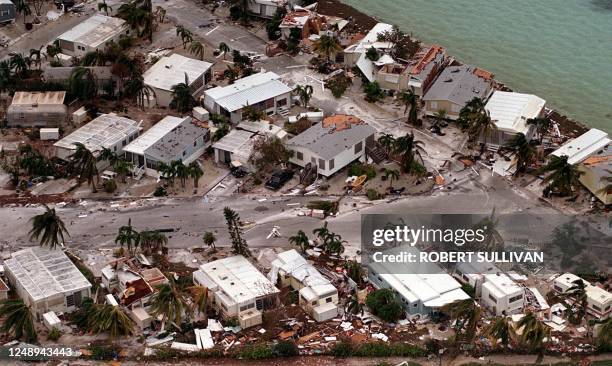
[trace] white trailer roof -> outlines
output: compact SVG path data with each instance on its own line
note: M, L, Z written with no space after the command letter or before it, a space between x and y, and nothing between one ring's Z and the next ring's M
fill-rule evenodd
M277 279L270 277L277 273L274 269L279 269L292 277L305 286L299 292L304 294L306 299L311 300L316 297L320 297L331 294L337 293L337 289L333 286L329 280L321 275L319 271L313 266L294 249L277 254L277 258L272 261L272 270L268 276L273 283Z
M226 298L235 304L241 304L260 297L280 292L261 272L243 256L238 255L203 264L200 267L201 272L219 287L222 291Z
M191 117L186 117L182 118L171 116L166 116L125 147L124 146L123 151L140 155L144 155L145 150L149 148L186 120Z
M71 29L59 36L57 39L84 44L93 48L100 46L110 40L123 31L126 23L125 20L118 18L106 16L102 14L96 14L91 17L83 21Z
M170 91L173 86L185 82L185 76L186 74L190 85L203 75L206 71L212 67L212 63L186 57L178 54L171 54L173 55L163 57L143 74L145 84L155 88Z
M573 165L581 162L590 156L609 145L611 141L606 132L593 128L578 137L567 142L558 149L551 153L557 157L568 156L568 163Z
M491 120L494 121L498 129L514 133L526 133L529 127L526 123L528 119L534 118L538 117L546 104L545 100L534 95L510 92L495 91L484 108L490 113Z
M523 288L513 281L510 277L503 273L496 274L485 274L485 283L482 285L491 289L491 286L495 287L500 293L507 296L515 294L520 291L523 291Z
M71 133L54 144L54 146L72 150L76 148L75 143L82 143L91 151L99 151L104 147L109 148L129 136L138 132L140 128L136 121L123 117L110 113L112 114L104 114L96 118L84 126Z
M12 253L11 258L5 261L5 267L19 283L28 293L34 302L36 302L60 294L67 294L86 289L91 287L91 284L66 255L62 250L56 249L52 250L47 248L33 247Z

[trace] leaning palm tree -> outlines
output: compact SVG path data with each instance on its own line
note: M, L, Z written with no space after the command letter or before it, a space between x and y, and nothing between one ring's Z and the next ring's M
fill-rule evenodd
M400 164L403 172L413 174L421 174L424 167L416 160L415 156L420 156L422 161L421 155L424 151L422 141L416 140L413 133L407 133L406 135L396 139L393 148L393 153L401 156Z
M189 80L186 72L185 75L185 79L183 83L176 84L172 88L172 100L170 104L170 107L177 110L178 113L184 113L190 110L195 105L195 100L189 87Z
M165 246L168 242L168 238L162 233L158 231L142 231L139 235L139 243L142 249L144 249L147 253L152 251L155 252L159 251L159 249Z
M399 178L399 171L395 169L389 169L385 168L384 172L384 176L388 179L389 179L389 188L390 190L393 189L393 180Z
M16 339L20 339L24 338L25 342L31 343L36 342L37 336L32 313L27 305L20 299L8 299L0 302L0 315L4 320L0 327L0 331L6 334L13 334Z
M188 174L193 180L194 189L197 190L199 185L199 181L200 179L204 174L204 172L197 161L193 161L187 166Z
M413 87L412 89L405 91L401 92L398 97L404 107L404 115L409 111L408 117L407 118L407 122L415 126L418 125L418 98L414 91Z
M151 300L151 306L150 310L152 315L157 316L162 315L162 329L165 329L165 324L168 320L173 323L176 327L180 329L180 325L182 321L183 316L190 314L190 307L187 298L183 292L178 289L172 278L168 283L156 286L156 291Z
M213 251L216 249L215 245L216 239L215 234L209 231L206 231L203 236L202 239L204 243L205 244L209 247L212 247Z
M326 60L330 60L331 55L336 53L342 51L342 47L336 38L332 36L326 35L322 35L318 40L313 43L313 51L321 56L325 56Z
M94 304L91 319L88 321L91 332L95 334L108 332L110 340L114 340L122 336L132 335L134 324L131 319L120 306L114 306L110 304Z
M564 155L560 157L551 154L549 157L548 163L538 170L538 174L546 174L546 175L540 184L547 184L543 194L546 196L550 193L556 193L562 196L567 196L572 194L574 190L578 185L580 176L585 173L581 171L574 165L568 163L568 157Z
M306 234L302 230L298 230L296 234L288 238L289 243L293 245L298 246L303 254L306 254L306 251L312 247L308 238Z
M117 162L119 159L119 157L117 153L110 149L105 147L102 147L102 148L99 155L98 156L98 161L106 161L108 162L110 166L114 166Z
M441 307L440 311L449 315L453 319L455 319L455 324L456 340L462 339L470 343L474 338L476 334L477 325L482 314L481 308L477 305L473 299L466 299L464 300L458 300Z
M204 60L205 49L204 45L200 42L196 41L192 41L190 44L189 48L189 52L201 60Z
M86 181L92 186L92 192L97 193L96 185L93 178L98 178L97 160L91 151L85 147L82 143L73 143L76 147L75 151L68 157L71 171L74 176L78 177L78 183L80 184Z
M513 153L517 160L516 165L516 170L515 174L524 171L528 165L533 159L535 155L535 151L534 147L530 144L526 137L523 133L518 133L505 143L501 150L504 151L509 151Z
M379 137L377 141L385 150L388 155L393 149L396 140L394 136L391 134L385 133Z
M154 88L146 84L142 75L133 75L130 79L125 82L124 87L124 91L125 95L136 98L136 103L143 111L145 107L145 101L149 107L151 99L156 99L156 94Z
M128 221L128 224L119 228L117 236L115 238L115 244L120 244L123 248L124 244L131 253L132 248L136 248L140 241L140 234L134 230L131 224L131 217Z
M30 220L32 227L29 232L30 240L39 240L40 246L48 246L52 249L56 248L58 244L63 245L64 241L64 234L69 235L69 234L65 227L64 223L56 213L55 209L50 208L46 205L44 205L45 209L46 209L44 213L35 216Z
M302 104L307 110L308 106L308 105L313 93L313 87L310 85L297 85L295 89L295 91L299 97Z
M573 304L571 305L566 305L568 318L571 322L575 324L579 324L586 314L587 307L588 303L588 298L586 290L587 285L584 280L578 279L573 281L571 287L567 289L563 295L567 299ZM574 307L578 307L576 312L573 311Z
M513 326L510 321L510 318L504 316L495 319L485 330L485 334L493 339L493 345L497 344L497 340L501 340L501 343L504 348L507 348L510 342L516 335Z
M328 223L329 222L325 221L323 226L319 228L314 229L313 232L318 239L322 241L331 233L329 229L328 228Z
M14 70L15 74L19 75L24 76L28 70L28 62L26 58L22 54L18 53L17 53L13 55L12 55L9 60L10 67Z
M208 290L208 288L200 285L195 285L187 288L188 292L191 294L193 303L193 308L201 315L206 319L207 319Z
M225 60L226 54L231 51L231 49L226 43L222 42L219 45L219 53L220 51L223 55L223 59Z
M549 332L549 328L540 321L532 312L528 312L524 317L520 319L516 325L517 329L522 329L522 333L520 339L523 344L532 352L539 351L540 353L544 351L545 345L545 339L548 338Z

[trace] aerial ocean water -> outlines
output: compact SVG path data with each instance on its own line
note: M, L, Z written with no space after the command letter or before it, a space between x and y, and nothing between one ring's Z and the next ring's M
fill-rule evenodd
M516 91L535 94L547 100L549 106L591 127L600 128L612 133L612 0L387 0L341 0L361 11L397 26L427 43L437 43L447 48L449 53L464 62L476 65L495 73L497 79L503 82Z

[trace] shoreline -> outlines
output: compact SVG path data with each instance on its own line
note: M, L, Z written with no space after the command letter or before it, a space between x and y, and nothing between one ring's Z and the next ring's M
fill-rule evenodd
M340 0L318 0L318 6L317 11L321 14L346 18L352 17L353 29L359 31L366 32L370 29L377 23L383 21L374 16L369 15L364 13L350 5L344 3ZM590 129L588 125L563 114L560 112L550 107L546 108L551 111L548 115L550 120L558 125L561 137L574 138L584 133ZM502 90L513 91L511 87L498 79L494 79L495 83L501 86ZM412 38L424 44L420 39ZM494 74L496 71L489 70ZM456 59L460 62L463 61Z

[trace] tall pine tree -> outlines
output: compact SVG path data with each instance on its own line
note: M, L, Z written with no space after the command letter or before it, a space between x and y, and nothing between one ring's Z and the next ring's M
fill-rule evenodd
M247 257L251 256L246 240L243 237L242 229L240 227L240 218L238 214L229 207L225 207L223 212L225 217L232 244L232 249L235 254L242 255Z

